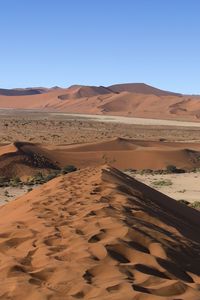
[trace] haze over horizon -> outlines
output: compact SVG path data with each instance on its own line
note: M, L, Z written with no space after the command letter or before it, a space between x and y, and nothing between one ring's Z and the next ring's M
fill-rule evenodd
M200 94L200 88L198 80L200 76L200 64L199 57L200 43L198 39L200 32L200 22L198 14L200 7L199 1L193 0L189 2L185 0L169 1L164 3L158 0L146 1L148 0L135 1L127 0L123 1L105 0L95 2L90 0L82 1L66 1L62 0L54 1L40 1L36 0L27 2L23 0L17 1L9 0L1 3L0 18L0 31L2 40L0 61L1 69L0 88L20 88L40 86L49 87L56 86L67 87L74 84L93 85L102 85L107 86L118 83L135 82L143 82L161 89L186 94Z

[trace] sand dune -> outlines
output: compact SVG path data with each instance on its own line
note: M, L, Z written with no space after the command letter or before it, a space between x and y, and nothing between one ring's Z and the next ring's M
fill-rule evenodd
M113 91L118 93L126 91L131 93L150 94L151 94L159 96L167 96L174 95L179 96L182 94L174 93L155 88L149 85L142 83L128 83L126 84L117 84L109 86L109 89Z
M191 96L179 94L161 90L141 83L135 84L121 84L108 87L100 86L89 86L75 85L65 89L56 87L51 89L39 88L5 90L1 89L0 92L0 108L31 109L35 109L49 111L53 111L73 113L95 114L104 115L111 115L148 118L165 119L180 120L199 121L200 117L200 96Z
M122 169L126 169L130 168L135 169L165 169L167 165L173 164L180 168L189 169L200 166L199 156L200 158L200 145L195 143L180 143L154 142L149 142L116 138L116 139L104 142L88 144L75 145L47 146L43 146L43 155L50 159L52 161L56 161L61 167L65 165L72 164L79 168L83 168L89 166L97 166L101 164L108 163L115 167Z
M61 89L57 87L49 88L40 87L36 87L34 88L24 88L8 89L0 89L0 95L7 96L19 96L34 95L46 93L50 91L56 90L57 89Z
M46 171L60 168L56 164L42 154L39 150L39 146L26 143L16 142L16 143L4 146L0 146L0 176L11 178L17 177L24 178L24 179L30 176L32 176L40 171L45 173Z
M35 174L39 171L46 172L62 168L68 165L73 165L79 168L84 168L88 166L92 167L101 165L106 163L123 170L126 169L150 169L155 170L160 169L164 169L169 165L175 165L176 167L190 170L194 168L200 167L200 144L196 143L182 143L151 141L147 141L131 140L119 138L97 143L64 145L53 145L37 144L21 142L17 142L13 144L0 147L0 175L10 177L18 176L22 178L26 178Z
M80 98L96 96L100 95L109 94L113 92L107 88L102 86L98 87L94 86L77 86L75 85L66 90L66 94L60 95L57 97L62 100L72 99L76 99Z
M60 300L88 299L139 300L179 300L195 300L200 299L200 272L199 268L200 256L200 213L173 200L114 169L107 167L101 168L89 168L55 179L22 197L0 208L0 224L1 228L0 243L0 280L1 284L0 293L0 299L31 300L43 300L47 299Z

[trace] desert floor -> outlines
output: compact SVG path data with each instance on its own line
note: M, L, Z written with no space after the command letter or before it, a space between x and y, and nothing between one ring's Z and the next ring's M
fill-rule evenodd
M2 178L7 178L6 172L12 171L10 177L17 186L11 187L13 181L9 181L10 186L0 188L0 280L1 284L0 299L61 300L87 299L128 300L200 300L200 273L199 269L200 255L200 224L199 211L166 196L171 196L177 200L198 201L200 172L200 146L199 128L195 127L128 124L97 121L88 118L44 113L5 110L0 112L0 158ZM73 164L81 170L64 175L59 174L56 178L38 186L31 186L33 191L27 192L30 187L14 179L20 175L34 176L33 169L41 170L45 166L55 170L50 163L55 161L60 162L60 170L66 166L61 164L62 160L69 166L74 156ZM184 162L187 173L154 175L156 170L169 166L167 158L180 168ZM116 161L94 167L102 153L115 154L123 172L112 167ZM150 162L152 175L144 174ZM138 162L142 167L132 171ZM83 166L74 163L84 162ZM125 172L136 179L130 178ZM133 165L129 167L132 159Z
M131 172L126 172L126 174L127 174L141 182L142 182L151 187L165 194L174 199L179 200L186 200L192 203L196 201L200 201L200 188L199 184L200 180L200 173L195 173L191 172L182 174L153 174L155 175L149 174L141 174L143 175L137 174L131 174Z
M169 126L169 121L164 121L164 125L155 120L157 125L153 124L147 122L147 119L141 119L140 118L141 124L126 124L125 121L136 120L136 118L126 118L102 116L93 117L89 117L81 115L74 115L53 113L26 111L17 111L4 109L6 110L0 110L0 143L9 143L17 140L38 143L45 143L60 144L65 143L69 144L74 143L82 143L102 141L117 137L147 140L154 140L165 139L169 141L200 141L199 130L200 123L183 122L177 121L175 126ZM199 125L198 127L191 126L191 124ZM124 119L124 123L117 121ZM109 122L104 121L109 119ZM145 120L147 123L144 126ZM187 123L188 127L185 126Z
M192 122L176 120L157 119L145 118L129 117L117 116L99 115L79 114L59 113L54 113L54 115L70 117L77 118L84 118L90 120L101 122L112 123L117 123L135 125L147 125L164 126L193 127L200 127L200 123L198 122Z
M2 205L11 201L25 194L30 191L30 188L31 187L26 186L18 187L14 187L8 186L10 187L0 187L0 205ZM36 188L36 186L32 186L31 188L34 189Z
M179 200L186 200L191 203L196 201L200 202L200 184L199 186L200 178L200 173L196 173L190 172L182 174L136 174L129 171L124 172L130 176L147 185L174 199ZM4 204L13 200L28 192L30 187L29 187L25 185L21 187L0 187L0 205ZM34 189L38 187L37 186L33 186L30 188Z
M31 142L57 145L82 143L89 142L96 142L106 140L117 137L146 140L156 140L196 142L200 142L199 127L193 127L199 124L187 122L154 120L131 118L101 116L75 115L52 113L43 113L35 111L26 111L0 110L0 144L10 143L18 140ZM195 201L199 201L200 189L199 183L200 173L194 173L179 174L152 175L128 174L169 196L178 200L183 199L191 202ZM0 205L18 197L27 192L28 187L25 186L21 187L12 187L0 188ZM160 181L170 182L167 184L159 184ZM135 121L136 124L131 124L130 120Z

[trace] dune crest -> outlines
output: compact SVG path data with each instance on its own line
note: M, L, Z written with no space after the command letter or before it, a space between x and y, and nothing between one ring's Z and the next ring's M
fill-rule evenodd
M174 299L193 300L200 299L200 272L199 268L200 256L200 213L173 200L135 180L117 170L110 167L105 166L98 168L88 168L53 180L20 198L0 208L0 224L1 228L0 243L0 280L1 284L0 299L31 300L42 300L46 299L61 300L87 299L130 300L170 300Z
M26 178L35 174L39 172L45 172L48 170L54 170L59 168L55 162L45 156L42 151L41 147L36 144L25 142L16 142L10 145L0 146L0 176L11 178L17 177Z

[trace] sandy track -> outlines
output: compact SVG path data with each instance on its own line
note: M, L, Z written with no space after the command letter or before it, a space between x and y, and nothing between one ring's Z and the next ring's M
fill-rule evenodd
M84 118L89 119L93 121L104 122L118 123L127 124L141 125L162 126L167 126L186 127L200 127L200 122L196 122L178 121L173 120L155 119L142 118L128 117L115 116L101 115L78 114L58 113L53 113L51 114L65 116L69 118L73 118L78 119Z

